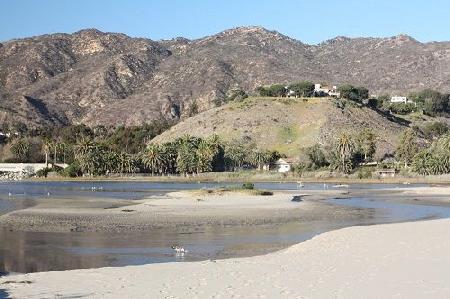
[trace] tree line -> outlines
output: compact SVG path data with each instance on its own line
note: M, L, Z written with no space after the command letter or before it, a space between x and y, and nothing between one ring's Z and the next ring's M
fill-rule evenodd
M116 173L131 173L135 172L146 173L153 175L164 175L179 174L185 176L214 171L236 170L248 167L262 169L263 165L274 162L281 156L275 151L260 150L250 143L242 140L235 140L228 142L221 141L217 135L203 138L186 135L172 141L164 143L150 143L141 151L133 155L117 152L100 144L87 140L82 141L75 146L75 157L71 168L78 167L77 175L102 175Z
M305 157L302 162L296 165L295 169L297 172L310 171L315 171L324 168L343 173L350 173L357 167L362 164L373 161L374 156L376 149L376 143L377 135L370 129L364 129L354 135L344 131L328 144L323 145L318 144L305 148L304 153Z
M425 89L421 91L410 93L407 97L410 102L404 103L392 103L390 95L371 96L368 89L363 86L356 86L348 84L339 85L337 90L340 94L340 98L345 99L359 103L363 103L370 107L379 109L397 114L404 115L416 112L421 112L426 115L433 116L444 116L450 114L450 94L440 92L430 89ZM300 81L300 82L288 84L276 84L265 86L258 86L255 91L256 95L264 97L284 97L291 96L307 98L310 97L321 97L326 95L315 92L315 84L309 81Z
M284 97L288 96L303 97L322 97L327 96L326 94L317 92L315 90L315 84L309 81L299 81L301 82L292 83L287 85L281 84L276 84L265 86L261 86L257 87L255 91L257 95L265 97ZM364 87L359 87L348 84L345 84L338 87L337 90L340 94L340 97L346 99L358 102L362 102L364 100L369 98L369 90Z
M169 142L161 143L148 142L149 138L138 138L144 141L137 151L132 147L127 153L125 145L120 146L110 142L122 134L112 134L100 135L79 127L68 131L80 134L81 138L65 139L68 143L59 142L49 139L42 139L41 148L32 147L22 138L16 138L9 148L15 155L16 161L24 162L31 151L40 151L46 162L54 164L66 162L70 165L65 169L45 169L43 176L49 171L57 171L64 176L90 176L142 172L154 175L168 175L172 174L189 175L214 171L234 171L250 168L262 170L264 165L274 164L281 156L277 151L260 150L251 140L237 139L225 142L216 135L203 138L186 135ZM396 166L406 168L423 175L450 173L450 136L448 126L443 123L435 122L420 128L409 128L401 134L395 154ZM368 128L355 133L342 132L327 145L316 144L303 150L304 159L293 168L296 172L314 171L326 168L335 172L352 173L357 168L375 160L377 134Z
M276 151L259 150L256 145L248 140L240 139L224 142L216 135L205 138L194 137L187 135L169 142L158 144L149 141L167 128L167 124L154 124L128 128L122 127L114 128L96 127L92 128L82 125L71 126L53 130L29 131L26 136L13 138L7 143L2 145L0 150L11 152L5 162L26 162L47 163L48 167L38 175L45 175L51 171L58 171L61 175L73 177L85 175L92 176L107 175L117 173L124 173L147 172L156 175L180 174L185 175L214 171L233 171L245 168L256 168L261 170L265 164L273 163L282 156ZM65 163L69 165L66 169L60 169L54 165Z

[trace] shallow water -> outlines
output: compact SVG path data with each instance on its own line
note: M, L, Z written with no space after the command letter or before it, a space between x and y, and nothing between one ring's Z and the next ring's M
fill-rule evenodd
M270 226L237 227L227 228L202 228L192 233L175 233L168 230L161 230L150 232L104 233L48 233L0 231L0 272L29 272L112 266L137 265L148 263L201 260L254 255L269 252L310 238L323 232L348 226L398 222L426 219L450 217L450 207L443 207L410 203L402 203L372 198L368 195L357 198L328 200L328 204L343 205L371 211L370 216L363 212L359 219L341 221L334 219ZM36 199L44 197L99 197L113 200L122 199L134 200L154 194L176 190L194 189L227 185L222 183L195 184L187 183L110 182L20 182L16 183L0 183L0 214L32 205ZM297 190L297 183L259 183L256 187L274 190ZM370 190L388 188L403 188L405 185L355 184L350 189L367 189L370 195ZM189 252L183 256L176 256L169 247L175 244L182 244ZM322 183L305 183L303 190L315 190L333 187ZM408 189L416 185L407 185Z

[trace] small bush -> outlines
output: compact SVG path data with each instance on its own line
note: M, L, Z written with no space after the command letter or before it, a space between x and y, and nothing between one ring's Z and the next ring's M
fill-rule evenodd
M363 167L358 170L357 175L358 179L368 179L372 177L372 170L370 168L366 167Z
M63 170L60 174L67 177L77 177L82 175L82 172L80 168L77 164L71 164Z
M36 172L36 176L39 177L47 177L48 173L52 171L52 169L47 167L42 169L41 169Z
M246 182L248 183L244 183L242 186L243 189L252 190L254 189L254 185L255 184L251 183Z
M273 194L273 192L272 191L262 190L255 190L254 195L267 196L272 196Z
M388 109L392 111L393 113L403 115L409 114L416 111L417 109L414 103L391 103L388 107Z

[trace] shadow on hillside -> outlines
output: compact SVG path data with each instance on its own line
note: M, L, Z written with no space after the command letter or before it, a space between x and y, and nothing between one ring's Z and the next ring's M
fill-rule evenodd
M67 121L66 117L62 115L58 115L57 113L53 113L48 109L47 105L43 100L29 96L24 96L24 97L31 106L40 114L47 119L52 120L53 120L62 124L66 123Z
M376 108L371 108L371 109L379 114L384 117L388 119L388 120L404 126L409 126L411 122L402 118L396 116L391 114L388 112L380 110Z
M47 107L47 106L42 100L28 96L24 96L28 103L32 105L40 114L45 115L49 115L50 113Z

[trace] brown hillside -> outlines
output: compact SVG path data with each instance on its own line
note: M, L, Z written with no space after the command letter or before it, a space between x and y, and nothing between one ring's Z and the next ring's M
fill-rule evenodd
M244 138L255 143L262 149L278 150L289 156L295 156L300 149L317 143L326 144L341 132L355 133L366 127L372 128L378 136L377 145L378 149L377 156L380 157L387 153L392 153L396 146L397 137L401 133L405 126L390 120L375 111L365 107L357 107L349 103L343 108L339 108L334 99L322 98L316 98L305 101L298 99L250 98L240 102L235 102L213 109L204 112L181 122L159 136L153 139L152 142L160 143L172 140L187 134L202 137L216 134L225 140Z
M156 41L140 38L132 38L123 34L101 32L94 29L83 30L72 34L54 34L3 42L0 48L0 122L19 121L31 124L68 124L75 123L115 125L122 124L130 125L146 123L163 118L177 120L185 115L195 100L201 112L223 104L230 89L240 88L250 93L259 85L307 80L338 85L344 83L367 86L374 94L385 93L407 94L412 91L429 87L445 92L450 92L450 44L446 42L438 43L421 43L410 37L401 35L389 38L336 38L318 45L307 45L274 31L270 31L260 27L240 27L196 40L180 38L168 41Z

